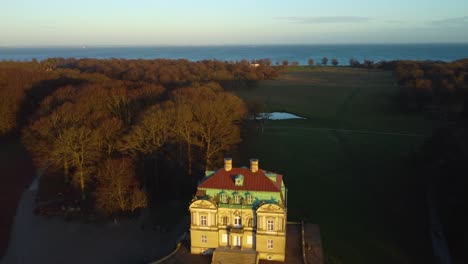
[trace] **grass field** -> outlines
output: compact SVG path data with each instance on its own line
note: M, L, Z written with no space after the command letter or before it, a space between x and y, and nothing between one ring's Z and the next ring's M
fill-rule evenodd
M424 184L412 169L409 157L412 151L417 149L431 132L433 123L421 116L400 113L393 100L397 88L394 83L390 72L345 68L315 67L311 68L296 68L282 74L278 80L261 82L256 89L241 91L237 93L246 100L257 99L265 102L268 111L286 111L308 118L304 120L267 121L263 134L257 129L252 129L241 145L242 165L247 164L247 159L253 157L260 158L260 167L284 174L289 193L288 202L288 215L291 220L304 219L320 225L328 263L431 263L431 251L425 202Z

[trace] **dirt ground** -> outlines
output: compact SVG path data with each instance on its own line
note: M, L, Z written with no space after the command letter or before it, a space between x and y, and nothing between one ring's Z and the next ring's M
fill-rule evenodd
M12 140L0 139L0 176L1 180L0 189L0 211L0 259L4 254L7 247L17 206L23 192L29 185L35 175L35 169L29 156L17 139Z

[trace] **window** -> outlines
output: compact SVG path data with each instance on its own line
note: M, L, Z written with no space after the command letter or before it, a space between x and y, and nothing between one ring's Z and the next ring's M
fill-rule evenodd
M200 218L200 225L203 226L207 226L207 216L205 215L201 215Z
M269 240L271 239L267 240L267 248L269 249L273 249L273 240Z
M247 204L252 204L253 202L253 196L249 194L248 196L247 194Z
M243 186L244 180L244 176L240 174L236 176L235 177L235 185L238 186Z
M222 219L222 225L228 225L228 217L227 216L223 216Z
M225 194L221 194L221 202L223 203L227 203L227 195Z
M241 237L239 236L234 236L233 238L234 246L241 246Z
M222 234L222 241L223 243L227 243L228 239L228 235L226 234Z
M274 231L274 221L272 220L267 220L267 231Z
M206 235L201 235L201 243L206 244L207 243L207 239Z
M240 204L240 196L236 194L235 196L234 194L235 204Z
M234 225L236 226L240 226L241 224L241 217L239 216L235 216L234 219Z
M247 220L247 226L249 227L253 227L253 221L252 217L249 217Z

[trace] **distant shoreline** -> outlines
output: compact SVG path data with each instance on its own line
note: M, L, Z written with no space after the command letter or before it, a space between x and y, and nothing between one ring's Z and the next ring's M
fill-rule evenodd
M365 60L380 61L405 60L421 60L444 61L448 62L468 57L468 43L427 43L423 44L411 43L406 44L396 43L392 44L275 44L211 45L93 45L81 44L74 46L40 46L0 47L0 60L29 61L35 59L40 61L50 58L74 58L79 59L83 58L104 59L118 58L123 59L186 59L192 61L209 60L232 61L264 59L269 57L274 65L285 60L303 65L308 65L308 60L312 58L317 62L326 56L329 60L336 58L340 65L348 65L351 58L361 61Z
M85 45L88 48L141 48L164 47L252 47L275 46L346 46L350 45L359 46L400 46L423 45L468 45L468 42L418 42L410 43L397 42L393 43L309 43L311 44L303 43L295 43L273 44L268 43L258 44L184 44L83 44L79 44L47 45L0 45L0 48L11 48L15 49L26 48L33 48L37 49L48 48L80 48Z

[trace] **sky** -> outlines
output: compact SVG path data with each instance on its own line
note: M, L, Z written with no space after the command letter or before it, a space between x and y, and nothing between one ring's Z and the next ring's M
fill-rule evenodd
M328 0L324 1L306 0L133 0L0 0L0 46L51 46L96 45L195 45L312 44L387 43L468 43L468 0Z

